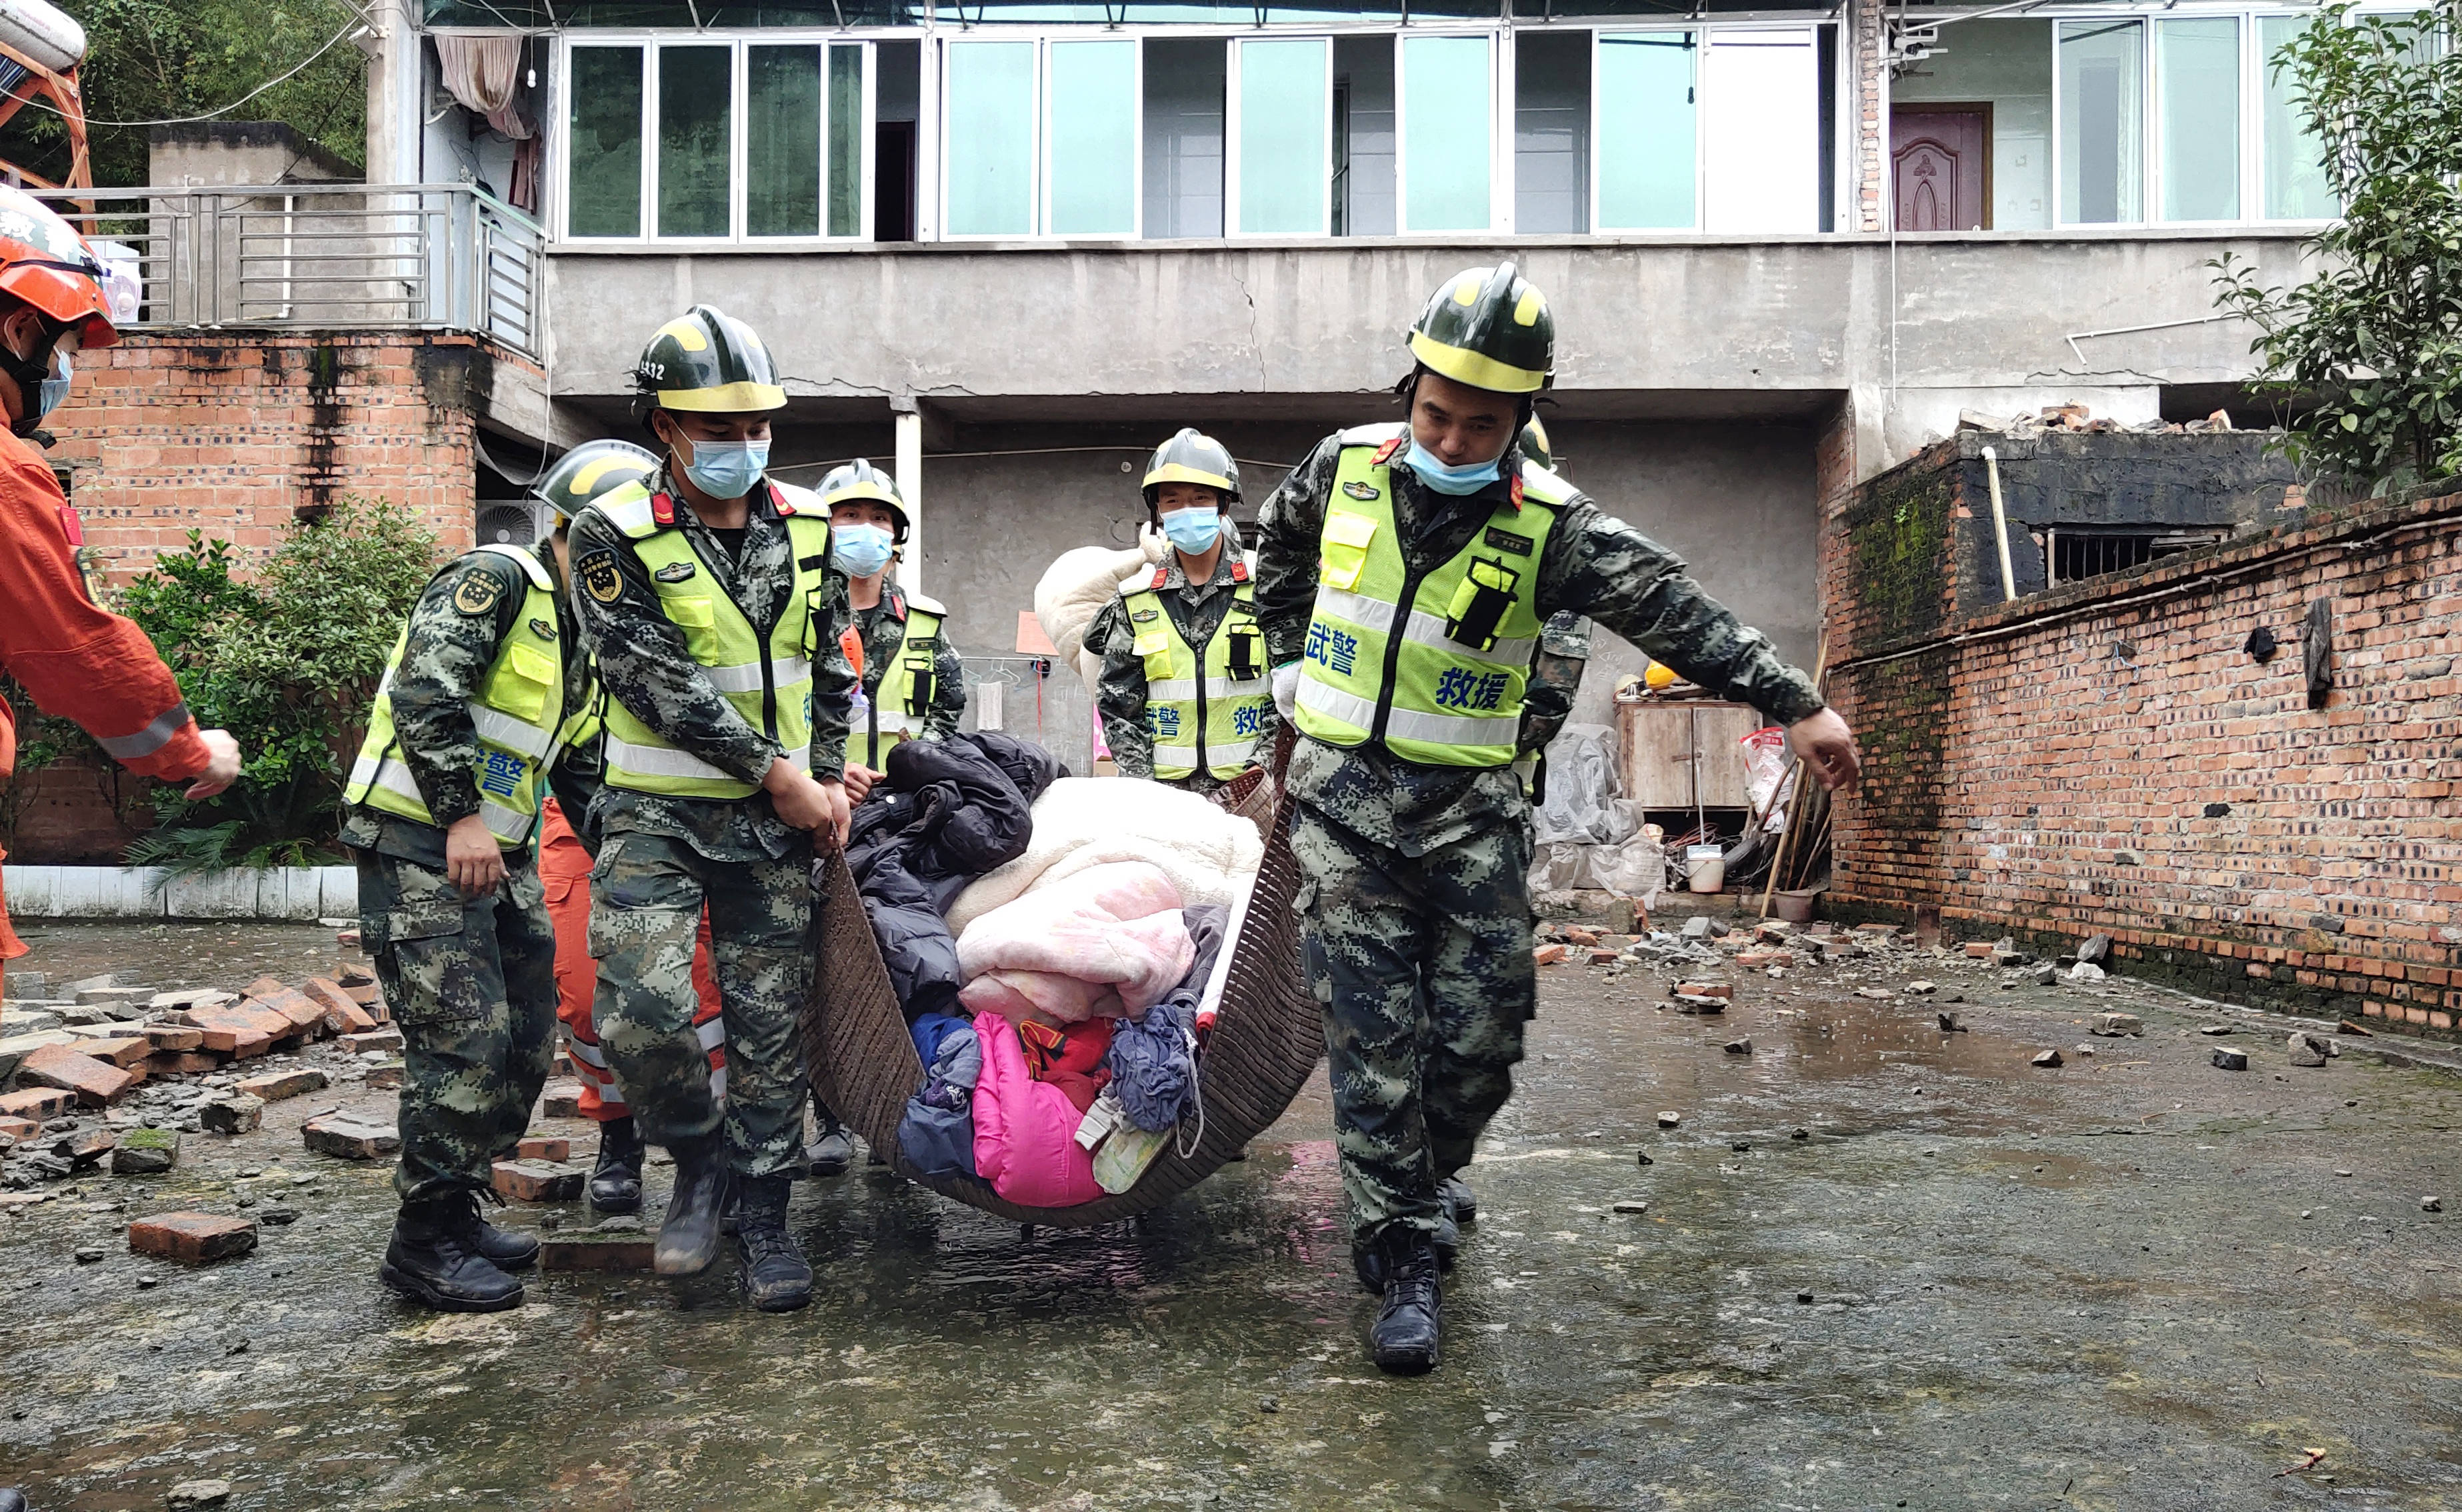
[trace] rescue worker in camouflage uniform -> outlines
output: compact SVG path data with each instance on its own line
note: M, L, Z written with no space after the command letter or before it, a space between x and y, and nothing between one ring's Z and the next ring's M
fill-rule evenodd
M568 543L558 530L529 548L486 544L442 569L420 595L380 683L362 746L348 777L340 838L357 861L362 939L406 1046L398 1120L401 1148L394 1183L402 1202L378 1276L389 1288L434 1308L487 1312L520 1306L525 1288L509 1272L534 1264L538 1242L484 1221L479 1201L493 1197L492 1161L512 1155L552 1065L555 1028L554 940L537 868L536 837L549 770L557 763L568 720L586 703L590 677L564 590Z
M677 1176L653 1255L660 1274L696 1274L716 1259L731 1177L741 1193L736 1242L746 1297L764 1311L807 1305L813 1273L786 1226L786 1207L799 1160L805 1091L796 1032L811 972L807 945L814 831L847 832L843 757L854 678L836 638L847 619L845 577L831 566L829 525L815 494L766 479L771 415L787 404L767 350L749 328L709 306L697 306L657 331L635 372L646 424L666 453L659 472L593 501L571 528L574 605L607 695L604 784L588 816L601 838L593 882L590 950L599 966L593 1020L645 1140L671 1152ZM728 1058L724 1106L713 1096L702 1044L694 1031L693 942L706 906Z
M1263 760L1279 726L1272 704L1263 638L1257 621L1250 574L1236 527L1226 512L1242 497L1236 463L1220 442L1185 427L1155 449L1142 482L1149 521L1173 548L1163 563L1122 582L1118 594L1091 622L1084 639L1102 656L1096 701L1106 742L1122 776L1146 778L1208 794Z
M831 525L834 560L846 575L862 681L847 745L846 779L850 798L859 802L884 771L887 753L899 742L914 738L944 739L957 732L968 702L961 658L945 632L946 608L935 599L904 590L887 575L908 539L909 519L894 477L861 458L829 472L819 489Z
M1512 770L1533 645L1549 615L1575 608L1728 697L1751 702L1786 725L1797 751L1832 787L1852 782L1858 766L1850 732L1803 676L1691 580L1676 558L1521 454L1516 436L1552 373L1552 320L1543 296L1508 262L1448 278L1407 338L1416 364L1400 385L1410 419L1345 431L1323 442L1263 505L1257 603L1273 660L1276 702L1301 733L1288 773L1307 972L1324 1008L1338 1143L1361 1282L1384 1299L1371 1334L1371 1356L1389 1372L1425 1372L1438 1361L1440 1328L1439 1225L1476 1212L1458 1178L1484 1126L1507 1098L1535 996L1523 792Z
M909 517L894 478L859 458L826 475L819 490L831 522L833 558L846 576L853 623L839 636L861 678L847 745L845 779L849 798L859 803L884 772L888 750L908 738L944 739L957 732L967 702L962 659L944 630L947 609L929 596L909 594L888 575L909 535ZM853 1135L815 1092L812 1102L817 1131L805 1152L809 1174L817 1178L842 1176L853 1161Z

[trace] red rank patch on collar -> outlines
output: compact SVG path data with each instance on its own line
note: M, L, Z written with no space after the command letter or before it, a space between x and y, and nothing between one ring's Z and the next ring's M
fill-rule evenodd
M1391 439L1380 446L1371 458L1371 465L1386 465L1407 443L1408 437L1407 432Z

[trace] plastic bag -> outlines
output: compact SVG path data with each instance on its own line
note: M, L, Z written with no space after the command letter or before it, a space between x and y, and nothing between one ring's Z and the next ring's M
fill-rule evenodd
M1618 745L1614 732L1606 724L1566 724L1546 749L1545 792L1534 815L1534 837L1538 843L1619 844L1633 833L1638 825L1623 802L1617 769Z
M1646 911L1654 907L1668 872L1663 848L1658 841L1638 832L1618 846L1593 848L1590 870L1598 885L1618 897L1637 900Z
M1753 813L1762 815L1763 829L1774 829L1783 821L1782 788L1787 787L1788 767L1784 730L1777 725L1755 730L1739 741L1748 775L1748 800Z

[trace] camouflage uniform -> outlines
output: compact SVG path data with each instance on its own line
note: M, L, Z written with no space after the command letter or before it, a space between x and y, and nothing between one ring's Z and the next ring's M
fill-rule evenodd
M444 869L445 827L479 811L480 745L468 705L514 624L529 587L520 569L498 553L476 551L444 567L425 589L410 616L402 657L389 687L401 761L436 823L429 826L364 805L346 805L339 839L354 852L358 874L362 939L406 1046L398 1121L402 1146L394 1184L405 1202L492 1187L491 1161L512 1154L552 1065L554 1027L553 939L536 869L536 840L504 853L508 879L491 896L467 899L448 882ZM590 678L585 658L573 653L572 621L559 600L557 634L565 644L566 707L584 698ZM542 541L534 552L554 574L553 551Z
M1524 793L1512 767L1446 767L1405 762L1373 744L1345 749L1302 738L1288 769L1307 973L1325 1013L1339 1151L1357 1240L1395 1222L1434 1231L1441 1215L1436 1185L1469 1160L1481 1129L1506 1098L1535 1001ZM1791 724L1824 706L1808 679L1699 589L1674 555L1579 495L1559 510L1537 571L1536 608L1542 616L1575 608L1708 686ZM1339 459L1339 439L1328 439L1263 504L1257 602L1273 663L1301 659L1314 606L1324 519ZM1423 489L1405 466L1394 465L1392 495L1402 553L1414 572L1452 559L1501 505L1505 484L1458 500ZM1519 470L1518 448L1503 460L1507 477Z
M905 595L894 582L883 579L881 599L874 608L852 611L864 654L862 686L866 701L874 700L903 641L906 627ZM961 657L949 637L944 619L937 637L932 704L924 719L924 738L944 739L957 733L968 702ZM859 738L864 727L859 716L853 726Z
M616 1075L649 1143L670 1146L725 1126L731 1164L740 1177L788 1176L797 1171L805 1090L796 1032L810 983L810 834L779 821L765 791L741 800L677 797L604 786L587 816L601 842L592 875L591 954L600 963L594 1017ZM576 516L568 538L576 584L572 596L606 693L675 745L745 782L759 783L782 749L734 710L689 654L632 542L594 507ZM680 522L701 565L758 626L770 622L794 577L789 536L764 486L754 487L740 556L680 506ZM834 641L849 616L844 575L830 571L828 601L816 611L810 759L815 779L840 778L855 677ZM711 1094L705 1054L691 1024L697 998L690 979L696 931L706 905L728 1053L727 1095L723 1108ZM669 488L664 471L646 482L655 492Z
M1549 617L1544 626L1525 693L1517 748L1523 755L1542 753L1567 724L1590 653L1591 622L1572 611L1562 611Z
M1116 594L1090 623L1083 640L1103 658L1095 702L1110 752L1122 776L1154 780L1154 736L1146 722L1147 676L1144 659L1134 652L1134 631L1122 596ZM1202 584L1190 581L1177 551L1166 554L1160 600L1188 645L1200 651L1211 641L1234 601L1234 569L1243 551L1236 525L1225 515L1221 522L1222 548L1211 578ZM1200 768L1173 785L1202 794L1215 792L1225 784ZM1263 716L1258 749L1270 751L1279 730L1279 718L1268 708ZM1141 588L1152 576L1142 571L1134 580Z

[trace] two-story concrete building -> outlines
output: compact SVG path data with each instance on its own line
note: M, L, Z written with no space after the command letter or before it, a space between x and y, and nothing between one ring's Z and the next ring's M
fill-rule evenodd
M295 301L304 201L219 199L210 215L253 215L256 254L216 324L314 348L317 331L412 326L467 354L413 363L420 473L462 529L555 447L629 427L626 374L651 329L693 301L716 302L766 333L793 396L775 455L791 479L859 452L894 465L920 512L907 572L952 606L955 637L1007 692L1004 722L1083 756L1086 698L1069 676L1043 680L1014 648L1035 577L1059 550L1130 536L1143 452L1180 423L1212 429L1242 459L1250 508L1317 437L1393 413L1403 331L1430 288L1461 266L1513 256L1549 294L1562 335L1549 422L1569 476L1686 556L1714 589L1806 663L1818 638L1816 544L1825 505L1976 409L2003 414L2066 400L2126 422L2206 416L2247 376L2249 330L2213 313L2209 261L2228 252L2295 277L2300 237L2334 209L2268 54L2311 12L2252 4L1803 5L1657 0L1337 0L1296 6L1177 0L407 0L359 41L371 54L370 173L349 211L387 235L433 225L415 246L330 244L384 265L328 270L350 309ZM344 362L321 486L352 479L351 361ZM1586 694L1593 717L1634 652L1605 646ZM175 508L176 454L152 448L149 497ZM134 483L105 457L79 485L108 501Z

